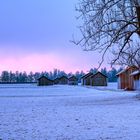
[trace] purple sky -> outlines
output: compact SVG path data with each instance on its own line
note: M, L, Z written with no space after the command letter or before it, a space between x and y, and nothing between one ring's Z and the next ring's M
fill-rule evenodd
M63 70L67 72L74 72L78 70L82 70L86 71L93 67L97 67L100 58L98 53L92 52L84 52L81 47L76 46L70 42L73 34L79 37L80 35L76 26L78 26L78 22L75 18L77 14L75 11L75 6L79 0L68 0L70 1L62 0L57 1L37 0L4 0L0 2L0 71L7 70L17 71L15 70L24 71L48 71L52 70L56 68ZM106 66L108 67L110 66L105 63L102 67Z

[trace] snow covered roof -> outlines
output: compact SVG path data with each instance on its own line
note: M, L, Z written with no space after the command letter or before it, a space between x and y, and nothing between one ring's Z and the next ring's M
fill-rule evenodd
M41 78L45 78L49 80L50 81L54 81L50 79L45 75L40 76L37 80L40 80Z
M107 78L108 77L104 74L98 71L99 72L97 72L91 76L93 77L98 74L100 74Z
M72 75L73 76L68 77L68 79L74 79L72 78L77 79L76 76Z
M134 76L140 74L140 71L138 70L136 71L135 71L129 75Z
M89 77L93 75L94 74L90 72L81 77L81 79Z
M135 66L128 66L127 68L122 70L118 73L115 75L118 76L123 73L129 70L130 69L136 69L134 70L139 69Z
M64 75L58 78L59 80L63 78L68 79L67 76Z
M122 70L118 73L115 75L117 76L125 72L127 70L125 69L123 70Z
M93 73L90 72L81 77L83 79L90 77L92 77L99 73L106 77L108 77L102 73L98 71L99 72Z

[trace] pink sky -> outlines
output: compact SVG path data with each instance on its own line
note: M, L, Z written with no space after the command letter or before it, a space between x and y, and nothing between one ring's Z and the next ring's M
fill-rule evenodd
M21 1L17 0L10 0L6 1L1 1L0 4L1 5L0 12L1 21L0 24L0 72L4 70L13 71L25 71L29 72L31 71L36 72L47 71L51 71L55 68L69 72L76 72L77 70L81 71L82 70L86 72L91 68L98 67L98 63L101 57L101 54L94 52L84 52L80 46L76 46L69 41L72 40L72 34L77 38L81 37L79 31L76 27L80 25L80 21L77 21L76 18L77 14L75 10L75 5L79 1L73 0L68 1L64 0L54 1L49 1L45 0L43 1L25 0ZM102 67L106 67L109 68L109 66L106 61Z
M74 60L75 59L69 58L71 57L60 56L56 54L32 54L24 56L20 57L18 56L16 57L0 58L0 71L7 70L12 70L13 72L18 70L19 71L24 71L28 72L32 71L34 72L49 71L53 70L55 68L66 71L67 72L76 72L78 70L82 70L86 72L88 70L92 67L92 64L86 63L87 61L88 63L88 59L84 59L79 62ZM93 65L96 67L98 66Z
M13 71L13 72L18 71L24 71L29 72L31 71L36 72L47 71L51 71L55 68L66 71L67 72L73 72L84 70L82 71L86 72L92 68L97 68L100 56L95 53L95 54L92 52L85 52L80 49L81 48L75 49L77 48L73 49L73 52L68 50L68 49L63 50L63 52L55 51L51 52L37 53L22 53L23 50L18 51L16 50L12 52L12 51L7 52L7 56L5 55L1 55L0 58L0 72L4 70ZM103 67L107 66L109 68L107 64L105 64L101 67Z

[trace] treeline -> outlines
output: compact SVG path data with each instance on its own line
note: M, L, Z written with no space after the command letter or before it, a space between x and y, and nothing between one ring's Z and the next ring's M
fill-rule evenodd
M77 71L77 72L73 74L74 73L67 73L63 71L57 70L59 69L54 69L53 71L47 72L34 72L36 73L31 72L28 74L25 72L20 72L16 71L15 73L11 71L10 72L6 71L3 71L0 76L0 82L3 83L7 82L8 83L24 83L37 82L37 80L40 76L45 75L49 78L53 80L54 79L58 77L60 77L64 75L68 77L73 76L71 75L75 75L78 79L80 83L81 76L82 77L85 73L82 71ZM116 70L118 69L113 68L110 70L109 71L105 68L104 68L100 70L102 71L101 72L107 76L108 77L108 81L111 82L116 82L117 80L116 74L122 69ZM97 71L97 70L95 67L94 69L90 69L89 72L96 73Z

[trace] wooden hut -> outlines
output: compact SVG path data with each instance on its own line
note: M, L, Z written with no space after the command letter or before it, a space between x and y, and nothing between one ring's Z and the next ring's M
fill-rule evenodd
M81 77L81 84L84 85L90 85L90 79L91 81L90 77L93 76L93 73L90 72L85 75Z
M42 77L38 78L38 86L44 86L53 85L53 80L51 80L45 76L40 76Z
M139 68L135 67L136 66L130 66L132 67L128 67L117 74L118 78L118 87L119 89L132 90L134 89L134 80L133 76L130 75Z
M93 86L107 86L107 76L100 72L97 72L97 73L91 76L90 79L90 85Z
M70 85L78 85L78 80L75 76L71 76L70 78L69 76L68 83Z
M140 71L138 70L136 71L135 71L130 75L133 77L134 81L134 90L140 90Z
M59 84L59 78L55 78L57 79L54 79L54 84Z
M59 78L59 83L58 84L64 85L68 84L68 78L65 76L63 76Z

